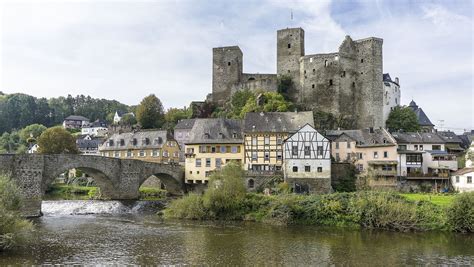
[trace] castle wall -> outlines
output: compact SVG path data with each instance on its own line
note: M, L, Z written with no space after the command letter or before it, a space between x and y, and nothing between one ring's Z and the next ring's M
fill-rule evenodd
M255 92L258 90L269 91L277 91L278 85L278 79L276 74L257 74L243 73L241 77L241 82L233 86L231 90L233 94L234 93L239 90L249 90Z
M243 56L242 52L238 46L232 46L228 47L221 47L213 49L213 79L212 83L213 89L213 101L219 104L223 104L228 99L231 97L231 90L232 86L236 85L241 81L241 77L243 70Z

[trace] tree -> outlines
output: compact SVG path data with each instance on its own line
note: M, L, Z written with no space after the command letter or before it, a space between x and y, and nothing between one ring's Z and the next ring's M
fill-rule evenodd
M38 152L42 154L75 154L79 153L76 146L76 141L74 137L67 131L58 125L57 127L50 128L42 133L38 140Z
M276 92L265 92L258 95L258 97L254 96L249 97L245 105L242 109L240 114L240 118L244 117L246 113L251 112L284 112L288 111L293 107L292 103L288 101L280 94Z
M246 104L249 99L251 99L255 100L255 95L251 91L247 89L248 90L243 90L235 92L232 96L232 97L230 101L230 111L228 116L231 118L241 118L241 113L243 108Z
M277 92L283 96L286 100L289 100L290 98L290 91L293 85L293 82L291 76L286 75L282 75L278 80L278 87Z
M417 117L413 110L409 107L404 107L396 106L390 113L386 123L387 128L392 132L397 131L411 132L420 131L420 128Z
M132 125L130 126L137 124L137 120L134 115L130 114L124 114L121 119L120 122L120 124L125 125Z
M32 142L36 141L39 136L48 128L43 125L39 124L32 124L24 128L20 131L20 137L21 141L25 144ZM33 139L35 140L30 140Z
M6 132L1 135L0 138L0 152L15 153L20 146L20 136L18 132L19 131L13 131L10 133Z
M136 112L137 120L143 129L159 128L163 125L164 121L164 115L163 106L160 100L153 93L143 99L138 107Z
M192 112L190 108L185 107L181 109L177 108L169 108L165 115L165 125L167 129L173 129L178 122L179 120L191 118Z

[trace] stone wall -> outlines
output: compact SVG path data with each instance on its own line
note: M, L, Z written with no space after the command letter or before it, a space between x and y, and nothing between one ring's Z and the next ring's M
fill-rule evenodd
M298 193L297 187L298 188L299 186L305 189L303 190L305 191L307 187L308 193L317 194L323 194L332 193L331 180L330 178L286 178L287 182L293 190L294 192Z

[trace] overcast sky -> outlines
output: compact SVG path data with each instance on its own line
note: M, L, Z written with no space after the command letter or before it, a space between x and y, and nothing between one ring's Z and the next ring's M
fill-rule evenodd
M244 72L276 73L276 30L288 27L304 27L306 54L336 52L345 35L357 39L373 36L383 38L384 72L401 79L402 104L407 104L413 99L422 107L434 124L439 124L438 120L444 120L444 126L456 130L474 128L473 49L473 5L471 0L429 1L369 1L237 1L112 1L108 0L18 1L7 1L1 3L0 38L0 91L7 93L23 92L40 97L51 97L82 94L102 98L115 99L133 106L150 93L156 94L167 107L182 107L194 100L203 100L211 90L212 47L232 45L239 45L244 53ZM293 9L293 20L289 17Z

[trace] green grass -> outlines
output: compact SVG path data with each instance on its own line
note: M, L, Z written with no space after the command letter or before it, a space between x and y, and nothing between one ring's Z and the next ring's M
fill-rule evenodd
M413 201L420 201L422 200L431 202L434 204L444 207L446 207L450 205L456 195L452 194L431 194L411 193L408 193L404 194L399 194L401 195L407 199Z

